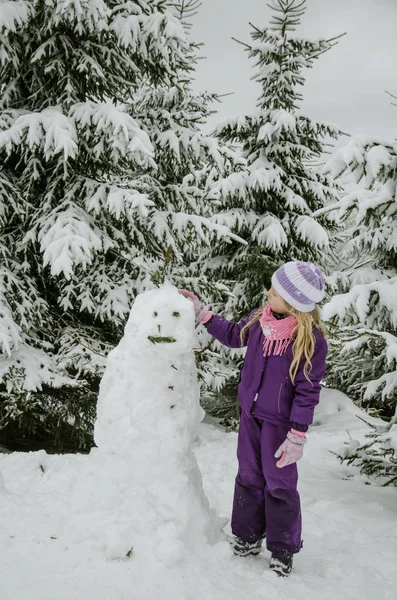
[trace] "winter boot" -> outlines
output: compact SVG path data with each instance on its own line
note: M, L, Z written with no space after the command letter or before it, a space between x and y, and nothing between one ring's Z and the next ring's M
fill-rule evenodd
M288 577L292 570L293 559L293 555L290 551L286 550L281 550L276 552L272 552L269 566L272 571L283 577Z
M234 540L235 541L231 542L233 546L233 551L236 556L245 557L251 555L257 555L260 553L262 545L262 539L252 543L247 542L236 536L234 536Z

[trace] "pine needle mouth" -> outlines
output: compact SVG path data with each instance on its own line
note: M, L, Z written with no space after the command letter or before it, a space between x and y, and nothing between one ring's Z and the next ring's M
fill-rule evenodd
M148 339L153 343L175 343L177 339L170 337L152 336L148 336Z

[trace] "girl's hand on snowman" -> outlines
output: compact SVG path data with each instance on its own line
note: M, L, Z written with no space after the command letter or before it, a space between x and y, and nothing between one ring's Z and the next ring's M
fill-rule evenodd
M275 464L280 468L297 462L303 455L303 447L307 440L305 433L291 429L288 433L286 439L276 452L274 456L281 459Z
M183 290L178 290L180 294L192 301L195 313L196 319L201 323L206 323L211 317L213 313L206 308L201 302L195 294L187 290L181 289Z

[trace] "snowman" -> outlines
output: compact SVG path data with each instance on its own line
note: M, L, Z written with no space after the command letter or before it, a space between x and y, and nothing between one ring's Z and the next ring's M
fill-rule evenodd
M105 372L100 385L97 415L94 432L96 448L92 450L76 482L72 500L76 531L87 538L87 526L92 527L89 536L98 542L108 558L122 558L132 552L146 559L154 554L169 566L180 560L189 548L215 541L213 533L216 518L210 509L203 490L201 475L192 448L204 412L199 405L199 391L193 349L195 339L193 306L190 301L185 298L171 285L164 285L160 288L143 293L136 298L119 345L109 354Z

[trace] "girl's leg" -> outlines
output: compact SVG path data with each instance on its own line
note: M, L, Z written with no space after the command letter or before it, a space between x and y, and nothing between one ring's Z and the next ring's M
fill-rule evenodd
M285 439L288 431L284 427L264 422L262 423L261 440L262 464L264 477L266 481L265 492L265 498L267 529L266 535L268 551L274 552L286 550L292 553L297 553L301 548L301 512L300 499L297 489L298 474L296 463L282 468L276 466L277 459L273 456Z
M264 537L266 529L265 502L264 492L265 482L262 470L261 457L261 428L262 424L253 418L242 413L240 420L237 455L239 467L235 483L232 517L231 524L233 534L248 542L253 543Z

